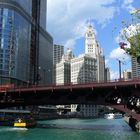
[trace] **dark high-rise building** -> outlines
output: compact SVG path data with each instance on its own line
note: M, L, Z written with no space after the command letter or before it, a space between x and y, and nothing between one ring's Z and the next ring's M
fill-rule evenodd
M41 84L52 84L53 60L53 40L51 36L47 33L46 28L46 14L47 8L46 0L0 0L0 84L14 83L19 84L29 83L34 84L38 83Z
M132 57L131 59L132 65L132 79L140 79L140 65L137 61L137 58L136 57Z

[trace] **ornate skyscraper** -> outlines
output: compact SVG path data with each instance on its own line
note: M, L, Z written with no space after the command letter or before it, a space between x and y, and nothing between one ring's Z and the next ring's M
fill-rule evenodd
M95 58L97 57L97 44L95 36L93 29L94 28L90 25L88 25L87 28L85 35L85 54L88 54Z
M90 25L88 25L87 28L85 35L85 54L88 54L89 55L95 59L96 59L97 63L97 81L104 81L104 77L105 65L105 60L104 58L102 49L96 39L94 31L92 26Z

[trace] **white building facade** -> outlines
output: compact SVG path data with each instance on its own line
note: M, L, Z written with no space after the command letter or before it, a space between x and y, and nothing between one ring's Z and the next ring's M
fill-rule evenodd
M71 104L71 112L77 112L77 106L79 105L75 104Z
M64 46L55 44L53 46L53 82L55 85L56 81L56 64L61 62L62 58L62 57L64 54Z
M61 84L70 83L74 84L83 83L97 82L106 80L105 79L105 58L104 58L102 49L96 39L95 34L91 25L90 24L87 28L85 35L85 53L79 56L74 58L70 49L67 49L67 52L65 56L64 54L62 60L60 63L56 64L56 84ZM95 105L80 105L80 111L84 117L92 117L98 116L98 114L99 106ZM71 105L71 111L74 112L76 111L77 105Z
M97 80L97 66L96 59L95 59L89 55L84 55L86 54L82 55L81 55L78 57L71 59L71 83L75 84L79 83L83 83L92 82Z
M100 81L104 81L105 64L105 59L103 55L103 51L96 39L94 31L92 26L90 25L88 25L87 28L85 35L85 54L87 54L96 59L97 63L97 78L96 80L100 82Z
M56 64L56 83L57 85L62 84L66 84L71 83L71 60L73 56L72 51L72 50L68 48L66 54L67 55L63 55L61 62Z
M56 64L56 83L57 85L62 84L70 83L71 82L70 77L70 61L64 60L66 61L61 61L60 63Z
M71 59L71 80L72 84L83 83L97 82L104 81L105 79L105 58L104 58L102 49L96 39L95 34L91 25L90 24L87 28L85 35L85 54L79 56L75 58ZM97 117L99 113L99 110L100 106L96 105L87 105L83 104L81 105L80 106L80 112L82 116L87 117ZM74 111L74 107L72 110ZM75 104L74 106L76 106Z

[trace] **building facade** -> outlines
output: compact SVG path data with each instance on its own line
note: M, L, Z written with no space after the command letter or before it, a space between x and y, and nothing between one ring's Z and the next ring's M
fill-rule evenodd
M87 28L85 36L85 53L74 58L70 49L68 49L66 55L64 55L61 62L57 64L56 65L56 84L63 84L70 83L74 84L83 83L88 83L93 82L104 81L105 79L105 58L104 58L102 49L96 39L95 36L93 29L93 28L90 24ZM80 111L84 116L85 117L97 116L98 114L98 110L99 106L91 105L79 105L80 107ZM76 112L77 110L77 104L71 105L71 110L72 112ZM69 79L69 81L64 79Z
M97 63L97 79L95 80L100 81L104 81L104 77L105 65L105 59L103 55L103 51L98 42L96 39L94 31L92 26L90 25L88 25L86 30L85 37L85 54L88 54L89 55L95 59L96 59Z
M80 56L72 59L71 62L71 82L72 84L85 83L96 82L97 80L97 60L89 55L88 54L84 54ZM99 106L93 105L88 105L82 104L78 105L74 104L76 105L71 105L71 109L74 113L76 111L78 106L79 106L80 115L83 117L93 117L98 116L98 110Z
M88 57L82 62L83 64L82 69L85 69L84 74L84 79L82 74L82 77L81 75L83 70L77 73L81 73L79 74L77 79L74 79L74 74L71 74L71 79L73 79L73 82L81 83L86 82L84 83L93 82L101 82L105 80L105 57L103 55L103 51L98 42L96 39L94 31L92 26L90 25L88 25L87 28L85 35L85 52L84 57ZM99 111L100 106L98 105L89 105L81 104L80 107L80 111L82 115L82 116L87 117L98 117ZM76 65L72 67L76 67ZM70 73L73 73L74 69L73 71ZM82 82L81 80L82 78ZM72 63L71 64L72 66Z
M0 84L14 83L18 85L21 84L32 83L30 84L43 83L52 83L52 76L53 62L53 40L51 36L46 32L46 0L4 0L0 0L0 37Z
M131 80L132 78L132 71L131 70L127 70L123 72L123 79L126 80Z
M105 82L110 81L110 72L109 68L105 68L105 81L107 81Z
M64 54L64 46L55 44L53 46L53 63L54 65L60 62L61 62L62 58L62 57Z
M98 46L96 39L94 31L92 26L90 25L88 25L86 30L85 37L85 54L89 54L90 55L94 58L96 59L98 55L98 51L97 44Z
M140 79L140 64L137 62L137 58L133 57L132 58L132 78L135 79Z
M71 79L70 81L70 61L65 60L63 61L59 62L61 63L56 64L56 83L57 85L61 84L65 84L70 83Z
M80 110L83 117L98 117L99 113L99 110L100 106L98 105L89 105L84 104L80 105Z
M62 58L62 57L64 54L64 46L55 44L53 46L53 83L56 84L56 64L61 62Z
M67 84L71 83L71 59L73 58L73 54L71 49L68 48L65 55L62 56L62 58L61 62L56 64L56 82L57 86L59 84Z
M105 79L105 57L101 55L99 55L97 59L97 66L98 76L97 81L99 82L103 82Z
M71 59L71 81L73 84L82 83L92 82L97 80L97 66L96 59L88 55L84 55L86 54L82 55L81 55L78 57Z

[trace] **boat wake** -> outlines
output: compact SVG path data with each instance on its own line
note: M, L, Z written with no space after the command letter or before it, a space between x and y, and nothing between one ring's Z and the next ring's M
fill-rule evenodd
M18 130L25 131L29 129L25 128L15 128L17 127L11 129L16 130L17 130L20 131Z
M27 131L29 129L25 128L2 128L1 127L0 132L4 132L17 131Z

